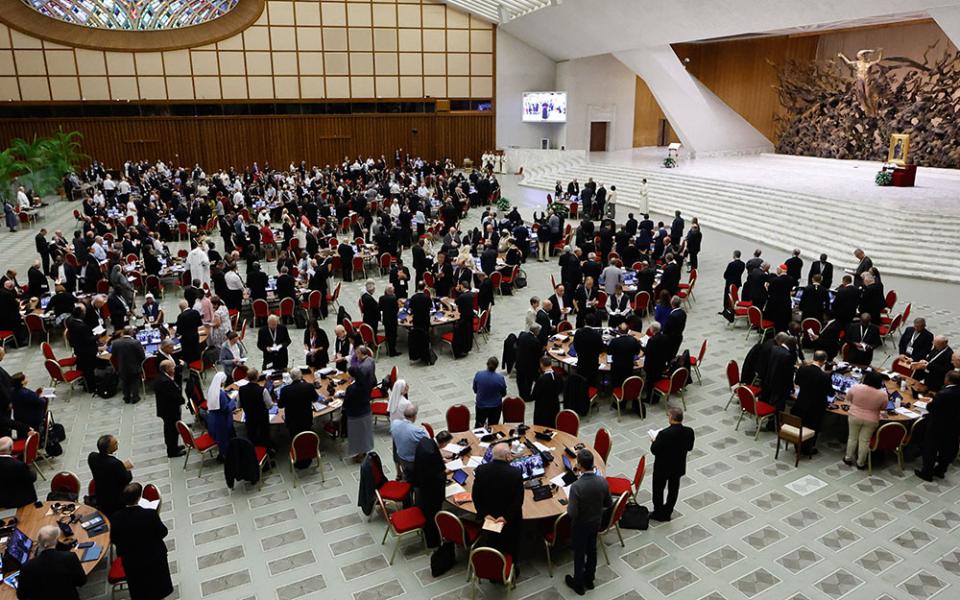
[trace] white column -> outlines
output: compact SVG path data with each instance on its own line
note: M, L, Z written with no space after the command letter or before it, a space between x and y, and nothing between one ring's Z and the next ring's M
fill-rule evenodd
M614 56L643 79L659 104L684 146L691 155L752 153L772 151L773 146L769 140L695 78L689 74L670 46L664 45L614 53Z

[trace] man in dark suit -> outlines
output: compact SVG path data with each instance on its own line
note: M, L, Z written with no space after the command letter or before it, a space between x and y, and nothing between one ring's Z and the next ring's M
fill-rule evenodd
M535 322L541 325L541 331L539 336L542 344L546 345L548 340L554 333L554 328L552 320L550 316L553 307L551 301L549 300L544 300L541 306L537 311L535 315Z
M792 315L792 308L791 291L794 286L794 281L787 273L786 265L780 265L775 276L768 280L767 301L763 312L764 317L773 321L776 331L785 331Z
M827 353L819 349L814 354L812 362L802 366L796 371L795 382L799 389L796 401L791 409L790 413L801 418L803 427L818 432L830 398L834 394L832 386L831 374L825 369L828 359ZM817 453L816 447L817 433L810 439L803 443L802 448L807 455L812 455Z
M128 404L137 404L140 399L141 369L145 356L144 348L138 340L134 338L135 330L132 326L127 326L120 337L114 339L111 345L111 353L115 361L118 376L123 394L123 401Z
M544 346L539 339L540 327L539 323L532 323L527 331L523 331L517 336L516 349L516 368L518 392L521 398L528 402L532 400L531 389L537 374L539 361L543 353Z
M45 294L49 293L49 282L42 268L39 260L35 260L33 265L29 268L27 273L28 277L28 293L29 297L34 297L38 298Z
M289 273L288 267L284 266L280 268L280 273L276 279L276 295L278 299L290 298L297 299L296 284L296 279L291 275Z
M793 352L794 339L788 333L780 332L774 336L774 345L770 347L762 377L762 388L765 401L780 410L784 410L788 399L793 392L794 378L795 356ZM767 422L769 426L773 427L773 418Z
M898 345L900 357L909 359L913 361L920 361L924 359L928 356L933 345L934 336L926 327L926 323L924 318L916 318L913 323L914 326L906 328L899 341Z
M666 256L665 264L661 275L660 284L660 288L669 292L672 296L676 294L679 288L680 279L682 275L681 268L679 263L672 254Z
M118 450L118 440L113 436L108 434L100 437L97 442L97 452L90 453L88 457L88 464L96 486L96 492L97 508L108 517L112 519L113 514L124 506L122 495L125 486L131 481L133 465L129 460L121 461L113 455Z
M612 360L611 367L611 377L610 386L619 388L627 378L634 374L635 366L635 359L642 351L641 344L634 336L629 333L629 329L626 323L621 323L618 329L618 336L611 340L607 351Z
M912 364L911 368L916 370L914 377L922 382L932 391L937 391L942 387L946 375L952 368L953 351L949 346L947 337L942 336L935 336L932 347L925 359Z
M595 315L591 315L586 321L587 326L579 329L574 334L572 346L576 353L577 363L577 373L586 379L588 385L595 385L599 368L599 358L603 348L603 340L600 331L596 328L599 324Z
M829 302L829 292L826 286L822 285L821 276L817 274L810 277L810 282L807 286L803 288L799 305L802 319L814 318L822 322Z
M181 343L181 354L184 360L187 364L200 359L201 355L199 336L199 330L202 325L202 318L199 312L189 306L186 300L181 300L179 304L181 311L176 321L176 334Z
M361 296L359 301L362 314L362 321L368 324L372 329L375 336L378 332L379 324L381 317L379 305L374 295L376 286L374 280L367 280L365 284L365 291Z
M289 385L284 386L278 399L278 406L284 409L285 413L284 419L291 439L301 432L311 429L313 422L313 412L312 403L318 400L317 392L313 385L302 380L302 375L299 369L295 368L289 371L292 381Z
M425 291L426 287L424 281L417 281L417 291L408 301L409 310L412 320L412 329L419 333L418 339L408 341L409 347L409 356L411 360L418 360L429 361L430 355L430 340L429 336L431 319L432 301Z
M863 284L860 297L858 312L871 314L871 318L874 323L881 323L881 316L886 304L882 285L876 281L872 274L866 272L862 277Z
M927 405L928 414L926 418L928 424L923 441L923 461L921 469L914 470L917 476L927 481L932 481L933 477L944 478L947 469L957 455L960 437L960 371L954 370L946 374L945 385Z
M87 577L77 554L70 550L58 550L57 545L60 534L59 528L55 525L45 525L37 532L36 553L32 559L21 567L16 594L17 598L23 600L43 600L47 599L66 600L79 600L78 588L86 583Z
M867 366L872 363L874 349L882 344L878 328L873 324L869 313L862 313L859 321L854 322L847 326L844 342L850 346L847 360L853 364Z
M238 389L238 405L244 412L244 420L247 439L256 446L265 447L272 451L276 449L270 435L269 408L274 405L269 392L260 385L260 373L256 368L250 367L247 372L246 377L247 383Z
M571 544L574 555L574 574L565 576L565 583L579 595L584 595L585 589L593 589L596 569L596 552L597 534L602 525L604 513L612 504L609 487L605 479L594 472L594 455L589 449L583 448L577 452L576 470L580 477L570 485L567 512L570 520L571 534Z
M262 368L271 368L276 371L286 369L289 360L287 348L290 344L291 340L286 326L279 323L279 318L275 315L270 315L267 320L267 324L259 329L257 339L257 346L263 354L263 363Z
M733 253L733 257L726 267L724 274L723 308L727 308L729 299L728 296L731 286L735 285L738 289L742 288L742 278L745 268L745 264L741 259L741 251L736 249Z
M478 517L482 521L488 517L504 524L500 534L492 534L492 545L499 550L511 554L515 564L518 559L518 549L522 526L522 510L524 499L523 477L520 471L508 464L512 458L509 443L500 442L491 447L493 461L476 467L471 494Z
M430 270L430 261L427 256L424 247L424 241L419 239L418 243L413 245L411 250L412 254L412 262L415 272L416 283L419 284L423 279L423 273Z
M577 328L583 327L587 315L596 314L597 291L593 278L588 277L584 279L583 284L578 287L574 296L574 303L577 312L576 325Z
M812 283L814 275L820 275L822 280L821 282L823 286L829 289L831 288L833 276L833 267L832 263L828 262L828 258L827 254L821 254L818 262L812 262L808 277L808 284Z
M644 349L644 370L645 386L643 397L652 401L651 392L655 384L663 375L672 357L672 342L661 330L660 324L655 321L649 325L650 336ZM641 403L633 407L635 411L640 417L645 417L645 410Z
M46 228L42 228L35 237L35 244L37 252L41 258L43 270L43 274L47 275L51 275L50 266L50 245L46 238L47 232Z
M560 321L565 319L571 308L566 297L566 290L562 283L555 287L555 293L549 297L551 307L550 316L552 322L554 326L558 325Z
M675 213L675 217L672 222L670 232L670 236L672 240L676 240L678 244L683 236L685 222L681 215L681 211L677 210Z
M858 248L853 253L859 262L853 274L854 284L859 288L862 284L862 274L869 272L873 265L871 260L862 249Z
M115 330L119 331L126 325L130 308L119 291L114 289L107 298L107 303L110 313L110 318L111 324Z
M484 245L484 249L480 257L481 270L488 276L496 270L497 256L497 250L491 242L487 241Z
M860 292L858 288L852 285L852 277L849 275L844 275L841 281L841 284L836 293L831 308L834 316L844 327L857 316L857 309L860 299Z
M0 437L0 508L7 509L19 508L31 504L37 500L34 484L36 480L36 473L31 467L11 455L13 444L13 440L9 437Z
M159 600L173 594L173 587L167 557L167 549L164 538L169 534L156 509L145 508L138 505L142 492L142 486L138 483L132 483L122 488L122 500L124 505L111 516L111 541L116 547L118 556L122 559L131 598L150 600Z
M539 362L540 374L534 385L532 393L534 404L534 413L533 420L534 424L552 428L556 426L556 416L560 409L559 396L561 392L561 386L553 369L551 358L542 355Z
M352 282L353 272L353 263L354 251L349 243L342 243L338 245L337 251L341 259L341 269L343 282Z
M382 317L385 334L389 352L389 356L394 357L400 354L396 349L398 326L399 300L395 294L395 289L393 285L387 285L382 296L378 300L377 305Z
M746 283L743 291L742 298L750 302L762 310L766 303L767 299L767 290L766 285L769 279L769 271L770 265L764 261L761 265L751 270L748 267Z
M680 480L685 473L687 453L694 448L695 435L693 429L683 425L683 410L678 407L669 407L667 411L669 426L658 432L651 446L651 451L655 457L652 490L654 510L650 514L651 519L659 521L670 521L678 497ZM663 497L664 486L668 489L665 503Z
M175 363L171 360L163 360L159 365L159 375L154 385L156 400L156 416L163 420L163 434L168 457L179 457L185 453L185 448L179 444L179 435L176 424L181 418L181 406L185 403L180 386L175 382Z
M455 303L459 313L459 318L455 324L452 348L455 358L460 358L468 355L473 344L474 294L471 290L470 284L459 282L456 287L458 294Z
M802 275L803 261L800 257L801 251L798 249L794 249L791 257L787 259L784 263L786 266L786 274L790 277L793 282L793 287L798 286Z
M664 335L671 341L670 354L670 358L678 354L682 343L687 318L687 314L681 307L681 299L677 296L671 297L671 311L668 315L663 328Z

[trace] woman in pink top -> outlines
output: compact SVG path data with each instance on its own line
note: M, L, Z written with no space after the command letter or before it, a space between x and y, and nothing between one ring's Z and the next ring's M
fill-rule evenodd
M848 427L849 431L845 455L843 462L849 465L856 463L858 469L865 469L869 450L869 443L870 439L879 426L881 411L885 411L888 401L888 396L884 386L884 376L876 372L871 371L864 374L862 383L851 386L846 395L846 402L850 404L848 420Z

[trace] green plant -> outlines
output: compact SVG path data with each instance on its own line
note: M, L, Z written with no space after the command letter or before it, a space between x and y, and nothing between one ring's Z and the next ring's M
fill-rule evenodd
M10 148L4 151L0 157L0 188L7 191L15 182L24 185L42 197L57 190L64 175L73 171L80 162L87 158L80 150L80 140L83 136L75 131L69 133L60 129L50 137L39 137L35 135L32 140L17 138L12 140Z
M560 217L560 218L565 219L569 216L569 207L563 203L557 202L553 202L548 208Z
M507 197L503 196L499 196L496 202L497 209L502 213L507 211L510 207L510 201Z
M875 178L875 184L879 186L891 186L893 177L891 171L881 170L876 173Z
M75 170L78 164L89 157L81 152L80 140L84 137L78 131L64 132L61 128L46 140L45 150L48 167L60 172L60 177Z
M0 198L13 198L9 193L13 182L20 173L24 171L24 166L15 154L12 148L8 148L0 152Z
M675 159L672 157L667 156L663 161L662 166L665 168L672 168L676 167L677 163Z

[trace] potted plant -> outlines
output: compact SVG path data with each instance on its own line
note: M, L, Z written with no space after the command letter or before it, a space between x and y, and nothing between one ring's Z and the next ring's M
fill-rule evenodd
M892 173L887 170L881 170L876 173L875 178L875 184L879 186L890 186L892 183Z
M663 161L662 166L665 168L672 168L676 167L677 163L675 158L668 156Z
M506 212L510 207L510 202L508 198L504 196L499 196L496 201L496 205L498 210L501 214Z
M549 210L551 210L556 214L562 219L566 219L569 215L569 207L562 203L558 202L554 202L549 206Z
M17 177L24 169L22 162L17 157L12 148L8 148L0 152L0 199L11 199L15 196L10 193L13 185Z

